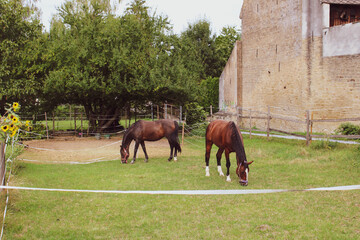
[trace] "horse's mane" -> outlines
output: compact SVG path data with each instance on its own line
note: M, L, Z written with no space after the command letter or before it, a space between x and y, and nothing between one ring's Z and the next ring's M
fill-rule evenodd
M128 143L128 142L133 140L131 136L132 133L134 129L140 126L140 120L134 123L125 131L122 142L122 146L126 146L124 145Z
M243 145L237 128L234 122L230 122L229 126L231 130L231 136L232 146L238 156L240 161L245 162L247 162L244 146Z

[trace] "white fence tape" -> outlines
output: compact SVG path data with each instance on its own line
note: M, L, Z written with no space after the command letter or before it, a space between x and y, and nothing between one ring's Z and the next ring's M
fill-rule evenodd
M50 151L67 152L76 152L87 151L91 150L104 148L117 144L118 144L123 141L121 140L112 143L97 147L93 148L85 149L71 150L53 149L45 148L33 147L26 145L25 145L21 143L17 143L17 144L25 147L25 148L36 149L34 150Z
M313 188L301 190L275 189L258 189L236 190L164 190L152 191L130 190L126 191L118 190L90 190L68 189L40 188L27 187L5 186L1 186L2 189L17 190L43 191L60 192L71 192L94 193L101 193L124 194L138 194L161 195L230 195L253 194L264 194L268 193L291 192L314 191L341 191L356 190L360 190L360 185L351 185L349 186L326 187L320 188Z

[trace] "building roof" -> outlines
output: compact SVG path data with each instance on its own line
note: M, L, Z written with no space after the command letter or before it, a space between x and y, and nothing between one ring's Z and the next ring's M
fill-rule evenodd
M319 0L322 2L320 3L335 4L347 4L360 5L360 0Z

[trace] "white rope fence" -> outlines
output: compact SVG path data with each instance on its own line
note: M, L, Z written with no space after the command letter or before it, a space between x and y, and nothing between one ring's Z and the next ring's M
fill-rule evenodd
M67 152L77 152L93 150L98 149L104 148L117 144L118 144L123 140L119 140L121 141L118 141L101 146L89 149L70 150L55 149L43 148L33 147L26 145L25 145L21 143L16 143L19 145L23 146L27 148L38 150L46 151L50 151Z
M67 192L90 193L99 193L122 194L139 194L162 195L232 195L255 194L280 193L281 192L295 192L318 191L341 191L360 190L360 185L350 185L346 186L326 187L304 189L302 190L280 189L249 189L243 190L239 189L231 190L147 190L149 191L143 190L94 190L72 189L44 188L27 187L7 186L1 186L0 188L10 190L16 190L37 191L60 192Z

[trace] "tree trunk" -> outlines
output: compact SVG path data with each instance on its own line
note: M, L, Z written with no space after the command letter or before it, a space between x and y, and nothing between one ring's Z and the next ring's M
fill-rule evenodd
M117 107L115 109L112 105L112 107L107 108L103 106L96 111L96 107L93 107L89 105L84 105L86 115L89 120L90 127L93 132L115 132L124 129L122 125L121 127L119 123L120 119L120 116L121 108Z

